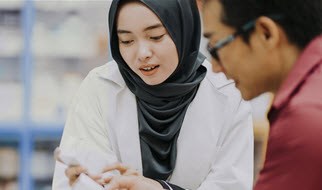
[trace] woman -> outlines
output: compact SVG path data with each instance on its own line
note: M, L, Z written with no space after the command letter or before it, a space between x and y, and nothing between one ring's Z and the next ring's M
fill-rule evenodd
M69 143L69 139L75 139L106 154L117 157L118 161L131 167L147 178L168 181L188 189L212 189L216 187L226 189L250 189L252 185L253 147L251 116L249 105L243 102L232 81L227 80L223 74L214 74L206 69L211 70L205 58L199 51L199 45L201 34L200 19L195 0L142 0L138 1L128 0L114 0L111 6L109 14L110 40L111 50L114 61L91 71L82 84L72 106L64 131L60 147L64 149ZM68 180L64 173L66 167L57 162L53 185L53 189L61 189L68 186Z

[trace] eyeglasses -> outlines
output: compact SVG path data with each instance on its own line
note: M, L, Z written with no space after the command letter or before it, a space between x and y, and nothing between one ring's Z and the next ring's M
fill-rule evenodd
M210 43L208 43L207 48L208 51L215 60L220 64L220 60L218 52L218 50L224 47L233 41L240 35L250 31L255 25L256 19L248 22L242 26L234 33L219 41L213 46L212 47ZM284 16L280 14L272 14L267 16L268 17L272 19L278 20L284 18Z
M235 40L238 36L247 32L254 27L255 23L255 20L252 20L244 25L234 33L219 41L213 46L211 46L210 42L208 43L207 48L208 51L215 60L219 63L220 63L220 59L218 54L218 50L224 47L230 43L231 42Z

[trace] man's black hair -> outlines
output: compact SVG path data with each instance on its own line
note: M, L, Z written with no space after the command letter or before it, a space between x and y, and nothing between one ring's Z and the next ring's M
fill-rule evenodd
M222 18L222 22L236 29L240 27L244 24L261 16L267 16L279 14L283 17L280 19L274 19L284 30L290 42L301 48L303 48L314 38L322 33L322 0L310 0L306 1L300 0L219 0L223 7ZM249 39L249 33L247 33L242 36L247 43Z

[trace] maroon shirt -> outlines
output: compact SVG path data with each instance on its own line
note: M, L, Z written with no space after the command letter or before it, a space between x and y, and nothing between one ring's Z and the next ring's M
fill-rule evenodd
M269 114L269 118L271 125L267 149L267 153L264 167L261 172L257 183L254 189L257 190L322 190L322 35L313 40L304 50L286 78L276 96Z

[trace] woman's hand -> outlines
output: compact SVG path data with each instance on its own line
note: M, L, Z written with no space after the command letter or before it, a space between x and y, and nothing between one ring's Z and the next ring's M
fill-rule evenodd
M132 175L122 175L120 176L114 176L110 178L105 179L105 182L110 184L109 185L108 190L117 190L121 189L134 190L163 190L163 188L160 183L156 181L142 176Z
M81 174L83 173L88 174L87 171L87 169L79 165L68 166L60 157L61 150L58 148L56 148L54 152L54 157L56 160L57 161L62 163L66 165L69 167L65 170L65 175L66 175L69 181L69 185L72 186L76 181L80 175ZM101 180L101 176L88 176L90 177L94 180L101 184L103 184L103 181L99 181L100 178Z
M109 184L109 188L107 189L114 190L124 189L129 190L161 190L163 189L161 185L156 181L143 177L137 170L133 169L130 167L121 163L116 163L107 167L103 170L103 174L105 172L109 172L114 170L118 170L119 171L121 175L112 176L104 179L104 184Z
M84 167L80 166L70 166L65 170L65 174L69 180L69 185L71 186L75 183L79 176L83 173L87 175L95 181L100 184L103 185L104 183L101 179L101 175L88 175L87 171Z
M109 186L108 190L117 190L121 189L134 190L163 190L162 186L158 182L143 176L136 170L129 167L121 163L116 163L114 164L109 166L104 169L103 173L108 172L113 170L117 170L119 171L121 175L117 176L112 176L104 179L105 184L109 184Z
M137 170L133 169L132 168L128 166L118 162L118 163L113 164L108 166L104 168L102 173L109 172L114 170L118 170L119 171L121 175L128 176L132 175L135 176L140 176L139 172Z
M65 174L69 180L69 185L72 186L75 182L79 176L80 174L88 172L87 171L87 170L81 166L70 166L65 170Z

